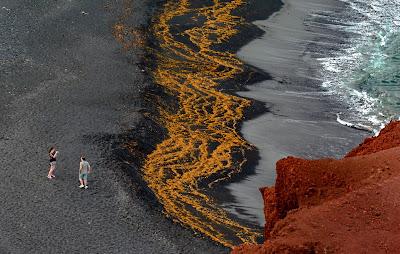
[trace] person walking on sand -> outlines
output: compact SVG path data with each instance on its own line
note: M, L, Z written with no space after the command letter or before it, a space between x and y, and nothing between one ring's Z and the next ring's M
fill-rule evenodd
M47 178L50 179L55 178L56 162L56 157L57 157L59 152L58 151L57 152L55 147L51 147L49 150L49 164L50 164L48 173Z
M83 188L87 189L88 187L87 183L88 175L92 170L90 165L86 160L86 158L82 156L80 160L79 174L79 178L80 184L79 188Z

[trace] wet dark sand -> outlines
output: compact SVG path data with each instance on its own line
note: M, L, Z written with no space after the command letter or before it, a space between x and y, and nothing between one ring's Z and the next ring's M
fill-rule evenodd
M112 27L122 12L122 1L44 1L2 0L0 8L0 161L1 165L0 176L0 253L226 253L228 250L199 237L166 219L157 208L144 201L137 187L123 170L124 164L115 158L118 143L124 143L126 134L143 120L139 112L141 103L140 92L151 84L136 64L141 60L132 53L124 53L112 35ZM90 188L85 191L78 189L78 172L79 156L84 153L94 168L94 174L89 177ZM56 180L49 181L46 177L48 166L47 148L53 144L57 145L60 153ZM145 25L151 12L147 8L147 2L135 1L133 14L129 21L133 24Z
M314 58L316 54L325 54L324 47L330 47L329 41L334 45L338 45L339 37L319 27L305 26L305 20L310 12L325 10L339 11L343 6L336 1L323 1L306 0L298 1L286 0L282 9L267 20L254 22L266 32L262 37L253 41L245 46L238 52L238 56L247 63L263 70L271 75L272 79L248 86L249 91L239 93L239 95L264 102L269 112L257 118L244 122L241 131L245 139L258 148L260 157L254 173L226 186L232 196L231 200L223 204L225 209L235 214L240 218L264 225L263 201L258 188L264 186L273 185L275 180L275 164L277 160L289 155L299 156L305 158L340 157L370 134L345 127L336 122L336 112L346 112L346 106L335 100L323 91L317 73L318 65Z

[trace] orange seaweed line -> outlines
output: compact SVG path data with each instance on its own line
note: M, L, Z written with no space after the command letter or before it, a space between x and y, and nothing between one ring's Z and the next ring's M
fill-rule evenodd
M245 161L244 157L245 151L252 148L237 132L237 124L243 117L244 108L250 106L251 101L217 91L220 82L234 77L243 71L242 64L233 53L214 50L213 46L227 41L238 32L236 28L242 20L236 16L231 13L245 2L241 0L223 1L214 0L210 6L199 8L191 8L189 0L176 0L167 2L153 29L161 49L156 53L157 67L154 71L155 82L178 99L180 105L178 112L172 113L160 107L161 120L168 131L168 137L147 157L142 170L146 181L164 207L164 211L176 221L202 233L223 245L231 247L239 243L254 243L261 234L256 230L245 226L234 220L199 188L198 184L202 179L206 179L213 175L229 175L239 172ZM172 19L184 15L191 17L195 25L177 34L171 33ZM189 39L192 45L177 40L176 36L183 36ZM238 161L233 158L234 153L241 155L242 161Z

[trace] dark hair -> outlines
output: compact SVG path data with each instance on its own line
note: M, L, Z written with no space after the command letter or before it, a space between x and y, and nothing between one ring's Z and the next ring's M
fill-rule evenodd
M81 158L82 160L86 160L85 157L82 156Z
M52 147L50 147L49 152L50 154L53 149L54 149L53 145Z

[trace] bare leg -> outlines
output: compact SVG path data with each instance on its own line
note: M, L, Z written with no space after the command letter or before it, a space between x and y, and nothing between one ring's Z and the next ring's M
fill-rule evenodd
M54 170L55 169L51 168L49 174L49 175L52 179L54 176Z
M54 174L56 169L56 165L55 164L52 168L51 175L51 177L55 177L55 175Z
M52 177L51 176L52 170L52 166L49 167L48 176L47 176L50 180Z
M80 184L79 188L84 188L85 187L84 183L84 179L83 179L79 177L79 180Z
M82 180L84 181L84 185L87 186L87 179Z

